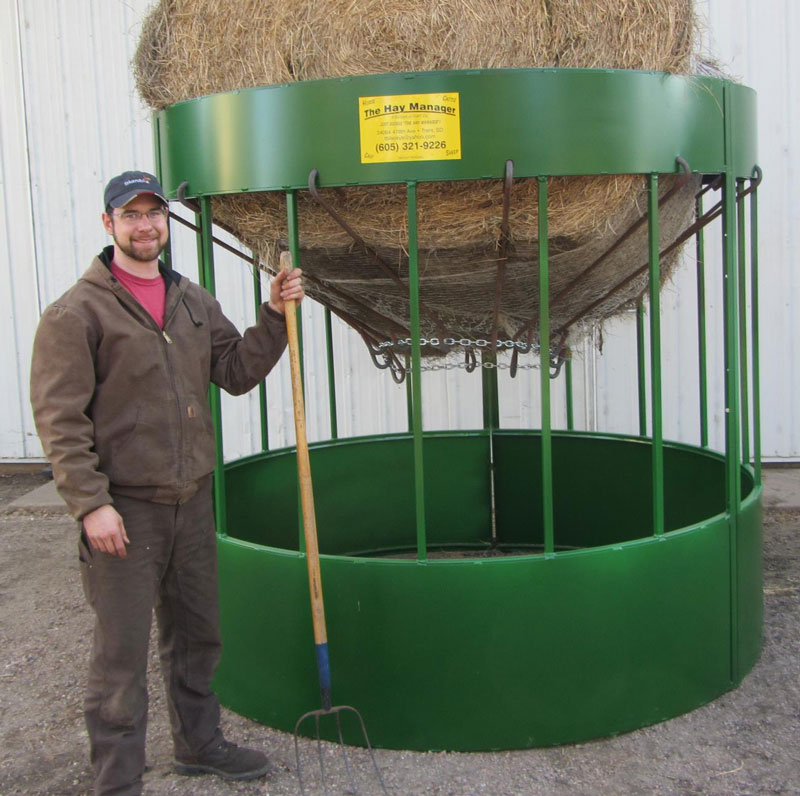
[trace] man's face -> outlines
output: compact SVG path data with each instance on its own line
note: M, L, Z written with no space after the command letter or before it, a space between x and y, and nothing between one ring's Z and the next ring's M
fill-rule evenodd
M159 199L151 195L141 195L130 202L123 208L114 208L112 214L103 213L103 221L106 231L112 236L117 247L130 258L140 262L151 262L157 258L166 245L168 238L168 228L166 214L156 212L166 208ZM128 214L139 214L139 219L129 219Z

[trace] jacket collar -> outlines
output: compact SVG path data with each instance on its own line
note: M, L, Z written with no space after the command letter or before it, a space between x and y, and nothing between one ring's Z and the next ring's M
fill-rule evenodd
M168 290L171 283L179 286L182 276L173 269L168 268L160 259L158 265L159 271L164 278ZM114 246L110 245L103 248L97 258L108 271L110 274L114 251Z
M138 307L142 313L147 313L112 275L110 266L113 259L114 246L107 246L94 259L86 272L81 276L81 280L109 290L116 295L119 300L128 305ZM165 322L173 316L180 302L186 303L185 296L190 284L190 280L180 275L176 270L166 268L159 260L159 270L165 280L166 293L165 310ZM196 326L203 324L195 322L193 317L192 321Z

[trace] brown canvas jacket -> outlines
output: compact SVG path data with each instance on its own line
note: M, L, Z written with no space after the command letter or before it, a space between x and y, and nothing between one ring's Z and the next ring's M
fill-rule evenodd
M139 302L112 276L109 266L114 247L107 247L73 287L44 311L35 337L31 373L31 398L37 430L52 466L57 487L76 520L103 504L113 503L112 491L166 503L180 503L196 491L197 483L215 467L215 441L207 394L210 381L236 396L258 385L278 360L287 343L284 317L262 304L256 324L241 336L209 292L173 271L162 268L167 288L163 332Z

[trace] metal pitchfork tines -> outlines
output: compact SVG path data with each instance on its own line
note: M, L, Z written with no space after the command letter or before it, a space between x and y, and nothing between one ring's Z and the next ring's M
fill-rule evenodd
M382 794L387 792L370 743L362 716L354 707L346 705L330 706L330 695L328 691L327 708L325 704L325 697L323 693L323 708L307 712L296 722L294 738L298 779L301 794L306 794L306 789L302 774L302 767L300 762L299 739L300 726L307 720L314 719L318 764L324 794L328 794L328 783L326 774L324 754L320 732L321 719L329 716L335 718L338 741L347 776L349 790L345 793L357 795L361 793L357 785L349 754L342 735L341 714L345 712L351 713L357 718L365 745L368 751L376 779L376 784Z
M341 719L342 712L354 714L358 720L365 745L368 751L381 793L387 793L362 717L355 708L347 705L333 706L331 698L331 678L320 570L318 544L312 482L306 432L295 301L286 301L285 308L296 436L298 475L302 511L313 625L322 707L305 713L296 723L294 736L298 779L301 795L306 793L301 767L298 736L302 724L307 720L314 719L321 781L325 795L328 791L320 729L321 719L329 716L335 719L338 739L344 761L351 795L359 793L350 759L343 738ZM281 270L292 270L292 259L290 252L282 252L280 259Z

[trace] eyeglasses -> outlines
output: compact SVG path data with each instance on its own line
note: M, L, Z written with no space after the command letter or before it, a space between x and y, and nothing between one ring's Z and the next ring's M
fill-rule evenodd
M134 224L139 223L145 215L151 223L156 223L163 220L167 215L169 210L165 207L158 207L145 212L131 211L124 211L121 213L111 213L110 215L119 218L125 223Z

